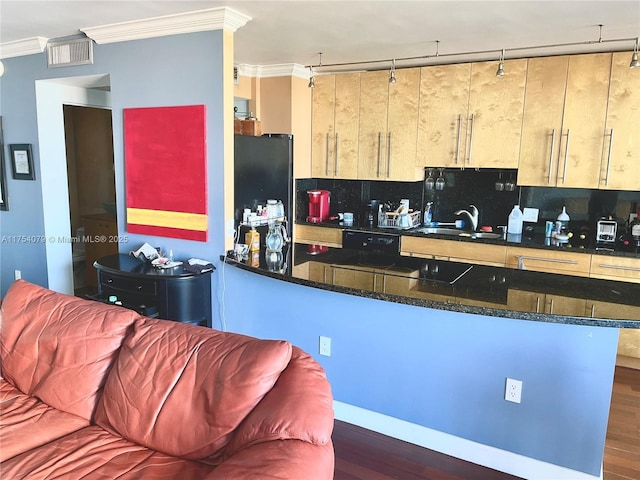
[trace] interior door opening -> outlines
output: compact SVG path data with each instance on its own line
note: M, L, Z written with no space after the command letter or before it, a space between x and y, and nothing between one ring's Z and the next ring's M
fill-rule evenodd
M93 262L103 256L118 253L117 217L113 145L112 112L108 109L69 105L64 104L63 108L69 199L70 230L69 235L72 247L74 295L83 296L97 293L97 275Z

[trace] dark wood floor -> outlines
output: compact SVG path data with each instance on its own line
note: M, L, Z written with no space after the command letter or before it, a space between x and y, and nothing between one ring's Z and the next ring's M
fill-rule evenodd
M335 480L513 480L518 478L423 448L336 420L333 438L336 458ZM604 480L640 480L640 371L617 366L615 376L610 417L604 456Z

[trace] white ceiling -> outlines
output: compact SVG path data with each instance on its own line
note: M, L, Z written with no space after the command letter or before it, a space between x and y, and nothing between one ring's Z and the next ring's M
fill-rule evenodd
M562 1L436 1L414 0L378 1L236 0L219 1L195 0L45 0L0 0L0 49L2 43L39 36L51 39L78 34L83 28L223 6L227 6L253 18L235 33L235 59L236 64L267 65L296 63L303 65L317 64L322 51L322 64L353 62L434 55L439 40L440 62L447 62L498 57L500 49L507 48L506 57L605 50L632 50L634 42L608 43L613 39L640 37L640 0ZM512 49L541 45L575 43L592 44L530 51ZM445 55L473 51L491 51L475 57ZM399 62L398 66L422 63L438 63L434 58L412 62ZM599 24L603 25L601 38L606 42L598 43L600 36Z

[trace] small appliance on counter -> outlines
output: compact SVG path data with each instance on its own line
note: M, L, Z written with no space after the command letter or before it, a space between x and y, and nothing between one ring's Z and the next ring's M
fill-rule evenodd
M614 250L617 236L617 222L612 219L602 217L596 224L596 250L601 249Z
M307 222L314 223L321 223L327 221L329 217L330 203L330 192L326 190L307 190L308 198L308 211Z

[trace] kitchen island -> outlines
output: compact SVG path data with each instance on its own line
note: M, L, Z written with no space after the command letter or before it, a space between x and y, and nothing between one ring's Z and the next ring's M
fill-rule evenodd
M525 320L630 329L640 329L640 286L633 283L540 272L484 265L471 265L460 262L404 256L381 255L353 249L329 247L319 253L305 244L295 243L284 248L282 266L268 265L265 251L261 251L259 264L226 256L225 261L240 268L289 282L358 296L428 308Z
M434 278L447 261L403 255L376 257L351 248L316 248L300 242L283 249L282 263L267 258L262 250L255 262L225 257L221 277L250 288L225 293L225 312L237 331L272 338L286 338L317 355L319 336L331 338L331 357L317 356L331 380L336 418L432 449L525 478L582 479L599 478L620 331L638 333L640 325L635 319L606 318L600 307L614 303L612 312L638 308L637 284L527 271L482 265L455 266L466 270L454 283ZM522 404L505 402L505 378L523 380ZM595 318L589 317L595 304ZM563 313L570 305L572 313Z

